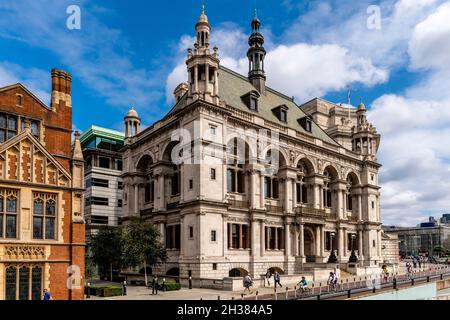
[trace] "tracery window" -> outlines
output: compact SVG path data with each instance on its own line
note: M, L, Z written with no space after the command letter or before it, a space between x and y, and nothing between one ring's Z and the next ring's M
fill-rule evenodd
M17 238L17 224L18 202L18 197L19 193L17 190L7 189L0 189L0 239L13 239Z
M8 265L5 274L5 300L41 300L43 281L43 268L41 265L19 264Z
M56 204L57 196L56 194L38 193L34 193L33 196L34 200L33 211L33 239L41 239L54 240L56 239L56 235L55 231L56 227L56 219L57 213Z

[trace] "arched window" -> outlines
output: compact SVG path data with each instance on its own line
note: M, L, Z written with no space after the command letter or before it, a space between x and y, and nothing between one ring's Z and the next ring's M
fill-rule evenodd
M353 209L353 205L352 188L352 181L349 176L349 178L347 178L346 195L346 205L347 211L350 211L350 213Z
M248 145L243 141L241 141L235 138L229 142L227 146L227 192L232 193L245 193L245 181L244 164L248 162Z
M324 176L323 195L323 203L325 208L331 208L333 204L332 203L332 193L331 188L332 176L329 170L328 169L324 171Z
M297 176L296 191L297 203L306 204L308 204L308 187L306 181L306 177L310 174L307 167L303 162L299 162L297 166Z

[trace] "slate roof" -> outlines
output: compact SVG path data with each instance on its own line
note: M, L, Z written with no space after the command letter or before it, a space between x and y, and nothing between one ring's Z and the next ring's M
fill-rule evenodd
M336 141L329 137L325 131L319 127L316 123L312 122L312 133L308 132L298 123L298 119L302 118L307 116L305 112L290 98L266 86L266 94L259 97L258 104L258 111L254 111L250 110L241 98L243 96L256 89L248 79L248 78L222 66L221 65L219 76L219 95L221 100L226 102L226 104L243 111L254 114L278 125L285 126L300 132L306 135L312 136L333 145L339 145ZM285 105L288 109L287 123L279 121L277 117L271 110L281 105ZM183 109L186 105L187 94L185 94L175 105L164 118L165 118Z

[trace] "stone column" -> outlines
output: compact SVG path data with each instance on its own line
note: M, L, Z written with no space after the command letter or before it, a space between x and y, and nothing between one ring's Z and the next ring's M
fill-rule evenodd
M264 176L262 172L260 172L260 208L263 209L265 208L265 204L264 187Z
M315 246L315 252L316 256L320 256L320 251L321 239L320 230L320 226L317 225L315 228L316 234L315 239L316 237Z
M194 92L197 93L198 93L199 90L198 85L198 66L195 66L194 69Z
M214 95L217 96L219 95L219 90L218 77L218 73L217 69L214 69Z
M303 258L304 258L305 254L304 249L304 225L302 224L300 224L300 242L300 257Z
M358 252L359 258L360 260L364 260L363 242L363 233L360 229L358 232Z
M225 257L228 253L228 235L227 226L227 222L225 217L223 217L223 231L222 235L223 241L223 249L224 255Z
M283 193L284 201L284 211L287 212L291 212L291 209L289 204L290 182L288 178L285 178L284 183Z
M338 257L340 262L341 262L344 256L344 241L343 230L344 229L340 228L338 230Z
M209 64L206 64L205 73L205 92L207 93L211 92L209 90Z
M362 215L362 195L360 194L357 195L358 203L358 220L361 221L363 220Z
M274 228L273 228L275 235L274 234L275 238L275 250L278 250L278 240L279 242L278 235L278 228L276 227Z
M250 227L251 235L251 248L252 256L255 257L261 255L260 242L258 245L257 233L258 223L257 221L253 219L251 223L251 229Z
M320 245L320 257L324 257L325 255L325 242L324 227L322 224L320 227L320 234L321 238Z
M291 256L291 251L290 253L291 248L290 244L290 227L288 223L285 223L285 228L284 233L285 231L285 239L284 243L285 249L285 256L287 257Z
M250 173L250 208L252 208L252 209L257 207L256 192L256 172L252 171Z
M321 186L320 186L316 184L313 186L314 192L314 207L318 209L322 209L321 192Z
M336 191L337 195L337 206L333 209L335 209L336 217L338 219L342 219L342 201L341 192L338 188Z
M239 224L239 231L238 235L239 239L238 237L239 241L239 249L243 249L243 240L242 242L243 238L242 240L243 230L243 225L241 224Z
M134 186L134 210L135 214L139 216L139 185L137 182Z
M260 220L260 254L262 258L265 254L265 225L263 220Z
M295 233L294 250L295 251L294 254L295 256L299 256L299 229L297 226L295 229Z
M227 245L230 250L232 247L232 224L228 223L227 222L228 234L228 238Z
M160 199L159 209L161 210L165 210L166 209L165 204L165 178L163 174L162 174L158 176L158 180L159 188L158 186Z
M294 179L292 179L292 211L295 212L295 208L297 207L297 203L296 184L296 180Z

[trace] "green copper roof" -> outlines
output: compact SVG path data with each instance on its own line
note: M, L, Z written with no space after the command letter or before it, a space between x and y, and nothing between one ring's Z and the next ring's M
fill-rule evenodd
M226 68L221 66L219 76L219 93L220 99L226 102L226 104L243 111L254 114L276 124L290 128L309 136L317 138L323 141L334 145L338 145L336 141L329 137L325 131L319 127L316 123L312 122L312 133L308 132L298 123L298 119L305 117L306 113L290 98L270 88L266 87L266 94L260 96L258 103L258 111L251 111L244 102L241 97L256 89L246 77ZM287 123L281 122L271 110L281 105L285 105L288 109ZM186 106L186 93L181 100L170 110L167 116L172 114L182 109Z
M114 140L123 141L125 137L123 132L122 132L93 125L91 127L80 136L80 142L82 145L92 137L101 137L110 139Z

